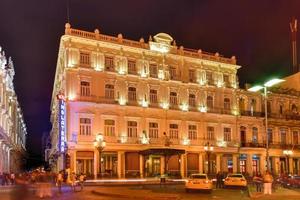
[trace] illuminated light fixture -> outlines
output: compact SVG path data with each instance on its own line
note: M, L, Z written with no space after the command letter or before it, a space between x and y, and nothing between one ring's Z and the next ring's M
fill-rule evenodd
M248 89L248 91L255 92L259 91L259 90L263 89L263 86L257 85L255 86L254 86Z
M76 97L75 94L69 94L68 99L68 100L72 101L75 100Z
M142 100L141 105L143 107L148 107L148 101L146 100Z
M161 107L164 109L169 109L169 103L167 102L163 102L162 104L161 102Z
M217 87L219 87L219 88L223 86L223 82L222 81L218 81L217 83Z
M145 132L143 132L141 138L141 143L144 144L149 144L150 142L150 138L147 137Z
M122 75L126 74L126 71L124 69L120 68L118 71L118 73Z
M158 70L158 78L163 80L165 78L163 70Z
M273 79L272 79L268 81L263 85L266 87L270 87L274 86L274 85L282 82L286 80L275 78Z
M199 79L198 82L201 86L204 86L206 83L207 82L203 79Z
M217 144L218 147L226 147L227 145L228 144L224 141L218 141Z
M142 78L146 78L147 77L147 73L145 72L141 72L141 76Z
M199 111L204 113L207 112L207 107L205 106L201 106L197 109L199 109Z
M190 106L186 103L183 103L180 107L182 111L188 111L189 107Z
M126 99L124 97L120 97L119 100L119 104L122 105L126 105Z
M283 150L283 154L286 155L292 155L293 153L293 151L291 150Z
M186 138L184 138L182 142L183 145L190 145L190 140Z
M126 135L124 134L123 134L120 139L121 143L126 143L128 139Z
M96 71L103 71L103 67L100 67L98 64L95 68Z

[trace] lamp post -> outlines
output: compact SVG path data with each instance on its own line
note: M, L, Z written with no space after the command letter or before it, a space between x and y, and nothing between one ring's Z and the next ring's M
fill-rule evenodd
M290 173L289 166L289 156L293 154L293 151L291 150L283 150L283 153L286 157L286 163L287 173L289 174Z
M210 142L207 142L204 147L204 151L205 151L207 155L208 165L208 174L210 174L210 154L213 152L214 148L213 146L208 143Z
M101 176L101 162L102 152L104 149L106 145L106 143L102 134L100 133L96 135L96 139L94 141L94 147L98 150L99 154L99 168L100 178Z
M268 81L262 85L257 85L252 87L247 90L253 92L261 91L259 90L264 89L264 100L265 104L264 108L265 112L265 122L266 140L266 153L267 165L267 169L269 172L269 143L268 126L268 119L267 97L268 99L267 92L268 92L267 89L269 87L271 87L275 85L284 81L286 81L282 79L275 78Z

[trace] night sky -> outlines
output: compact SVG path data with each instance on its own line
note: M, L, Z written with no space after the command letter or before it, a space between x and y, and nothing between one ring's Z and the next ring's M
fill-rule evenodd
M251 0L247 1L191 0L108 0L69 0L69 12L71 27L93 32L96 27L102 33L115 36L121 32L125 38L138 40L143 36L147 42L149 36L161 32L165 32L169 34L175 39L178 46L182 45L188 48L200 49L213 53L218 52L227 57L236 56L238 64L242 66L238 73L241 88L245 82L251 83L263 81L273 75L282 77L290 74L291 68L290 36L289 23L293 16L300 20L300 0ZM30 155L41 155L41 136L44 131L50 131L51 125L49 121L50 113L50 105L60 37L64 32L64 26L67 21L67 0L0 0L0 45L13 60L16 73L14 82L19 101L23 110L28 131L27 148Z

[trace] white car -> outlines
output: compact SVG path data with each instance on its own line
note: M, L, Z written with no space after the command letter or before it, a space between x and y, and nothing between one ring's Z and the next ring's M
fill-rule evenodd
M235 186L246 187L247 185L247 181L243 175L241 174L230 174L225 178L224 183L225 188L227 186Z
M189 179L186 180L186 182L185 186L186 192L189 192L191 190L205 190L211 192L213 188L213 184L211 180L209 180L206 174L192 174Z

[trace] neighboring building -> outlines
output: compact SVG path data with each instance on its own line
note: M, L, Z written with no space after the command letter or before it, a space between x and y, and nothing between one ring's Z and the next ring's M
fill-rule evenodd
M13 83L13 79L15 74L13 62L10 57L7 61L4 51L0 48L0 103L1 107L0 122L0 173L7 172L17 172L21 170L24 164L26 136L27 135L25 122L24 121L23 116L14 88Z
M42 150L45 163L46 161L47 163L49 159L49 155L51 148L51 138L49 134L49 132L43 132L42 137L41 143L42 145Z
M51 107L51 120L53 127L51 134L52 148L51 155L53 170L59 170L69 166L73 172L95 175L99 174L99 160L101 160L101 173L114 175L119 177L142 176L153 176L167 172L171 174L184 177L193 172L207 172L214 173L219 171L255 173L259 171L264 172L266 168L266 138L263 105L263 98L261 94L239 89L236 75L239 68L234 57L226 58L218 54L212 54L201 51L177 47L172 37L164 33L159 33L147 43L142 39L138 42L122 38L121 34L116 37L100 34L97 28L94 33L74 29L66 24L65 35L61 37ZM271 169L277 174L284 171L289 166L290 172L299 173L300 151L299 95L270 93L268 106L269 110L270 158ZM98 133L102 133L106 142L106 146L101 154L102 158L92 144ZM283 149L293 150L294 154L288 158L283 155ZM205 147L208 143L214 147L211 153L206 152ZM294 107L297 111L290 113Z

